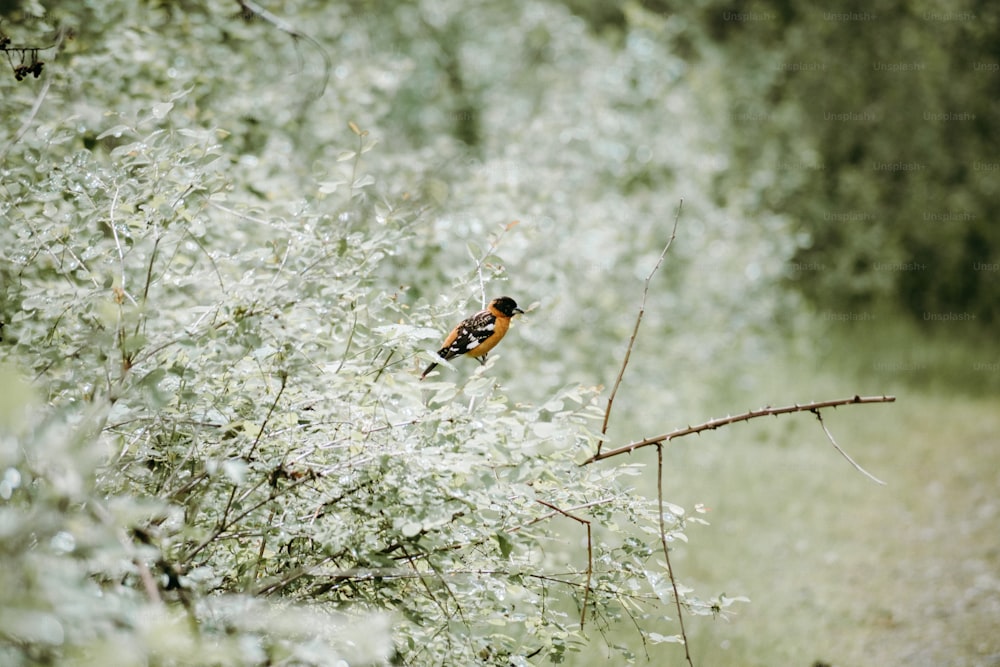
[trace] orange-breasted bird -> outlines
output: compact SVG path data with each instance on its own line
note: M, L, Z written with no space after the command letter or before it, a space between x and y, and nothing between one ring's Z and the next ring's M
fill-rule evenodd
M509 327L511 318L518 313L524 313L510 297L504 296L492 299L486 309L472 315L461 322L450 332L437 354L443 359L448 360L461 355L469 355L484 364L487 355L505 336ZM425 369L420 378L424 379L439 363L433 362Z

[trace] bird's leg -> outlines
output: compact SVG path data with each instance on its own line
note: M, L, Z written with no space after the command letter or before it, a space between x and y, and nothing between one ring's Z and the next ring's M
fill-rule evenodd
M486 364L486 359L488 355L488 354L489 353L485 354L480 357L476 357L476 358L482 366Z

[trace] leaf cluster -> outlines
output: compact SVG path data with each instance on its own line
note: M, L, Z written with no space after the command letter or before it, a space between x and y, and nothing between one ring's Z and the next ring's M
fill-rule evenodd
M593 391L567 385L539 406L512 404L495 378L493 361L466 381L417 382L411 360L436 332L422 325L429 313L414 314L382 278L383 265L413 236L419 210L359 196L371 184L356 178L365 144L343 165L354 175L289 218L231 201L229 159L214 128L197 131L172 124L179 97L120 120L97 138L116 140L106 156L58 147L73 144L73 131L57 126L5 189L8 214L3 357L34 385L38 403L6 437L7 509L11 527L4 547L12 564L7 613L23 619L6 630L6 654L15 665L38 659L99 661L118 645L126 655L166 661L244 664L290 659L302 664L330 664L344 655L357 662L439 662L442 656L497 663L541 654L558 661L585 641L574 606L588 599L593 622L604 627L622 618L655 619L671 592L655 555L656 510L621 482L633 469L577 465L594 444L598 411ZM593 562L559 538L552 512L539 499L564 509L585 508L606 533L593 546ZM365 622L395 629L368 647L352 644L351 624ZM683 535L680 513L672 519L671 536ZM595 574L587 599L585 570Z

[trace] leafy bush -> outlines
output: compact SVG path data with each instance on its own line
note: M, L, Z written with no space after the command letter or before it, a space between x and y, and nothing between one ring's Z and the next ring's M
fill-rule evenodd
M737 354L759 348L754 332L771 326L776 298L768 287L793 247L777 217L736 225L746 192L735 189L725 209L699 193L726 165L702 143L712 130L692 122L703 111L679 89L684 66L668 53L661 23L636 28L619 53L594 39L562 8L546 4L501 8L386 3L385 12L302 1L287 10L295 25L315 27L319 47L260 18L242 22L228 2L53 4L51 19L79 27L46 70L51 89L19 87L1 101L5 116L28 121L24 135L5 125L0 235L4 372L9 379L2 451L5 579L3 652L9 663L142 661L184 664L487 663L563 660L593 632L634 620L643 644L676 640L672 587L660 556L660 506L632 489L640 466L578 465L595 450L598 380L613 377L635 311L629 303L668 234L680 193L693 220L664 271L672 279L644 320L657 361L629 368L640 400L621 403L619 432L630 435L709 392L710 360L733 341L703 337L702 330L740 328ZM479 300L483 291L541 303L544 327L526 318L515 327L519 353L506 343L483 369L460 361L421 384L415 375L444 330ZM702 597L680 585L685 612L710 615L734 600ZM665 535L676 546L697 518L670 504ZM449 66L461 68L461 83L418 98L426 80L448 81ZM500 64L527 25L531 38L506 68ZM675 285L696 285L698 298L679 299ZM537 66L537 80L513 77L527 62ZM324 79L325 49L334 52L332 77ZM466 36L453 53L440 51L455 35ZM689 382L663 383L664 367ZM678 131L658 133L666 112Z
M646 526L651 543L631 536L594 542L590 611L602 624L624 615L645 616L643 598L669 600L669 581L655 563L656 505L635 498L621 478L632 469L581 467L577 462L593 448L594 394L568 386L539 406L512 405L488 365L465 382L418 382L405 360L438 332L410 323L430 319L425 309L414 317L379 275L382 265L413 235L413 209L369 203L358 180L289 218L230 207L216 132L172 129L170 102L108 131L123 141L103 161L84 151L45 164L40 178L11 202L9 311L3 356L39 380L45 403L11 439L4 466L12 480L6 503L12 527L4 547L20 566L5 613L23 618L7 631L11 661L60 656L94 662L121 643L126 654L159 656L163 660L240 663L286 660L331 665L340 654L368 663L388 658L388 642L359 647L334 613L393 613L396 653L407 662L484 661L498 663L541 653L557 661L582 640L578 608L586 598L587 550L553 543L552 505L569 512L589 507L592 520L617 533L626 525ZM46 566L39 553L51 558L62 579L55 590L35 582ZM685 522L677 509L671 535L679 538ZM53 129L49 142L71 141L62 129ZM712 607L692 597L685 602L701 613Z

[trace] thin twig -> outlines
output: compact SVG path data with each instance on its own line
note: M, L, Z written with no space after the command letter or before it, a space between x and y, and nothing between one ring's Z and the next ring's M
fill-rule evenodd
M689 644L684 626L682 608L677 584L669 556L664 519L663 472L663 443L657 443L657 456L658 460L657 477L657 485L659 530L661 543L673 592L678 618L679 628L685 651L685 656L688 664L694 667L689 648Z
M153 278L153 269L156 258L160 240L159 231L157 227L156 235L147 266L146 278L142 296L142 301L144 306L148 305L148 301L149 293ZM136 323L134 334L139 335L141 324L146 320L141 314Z
M231 526L253 511L274 499L276 495L273 490L266 499L255 504L230 520L229 513L233 508L237 490L239 485L234 483L231 489L227 503L220 520L214 531L185 556L184 562L188 562ZM287 385L287 374L281 373L281 386L264 419L256 437L244 459L250 460L259 444L269 421ZM262 477L257 483L249 488L241 499L241 502L267 482L267 477ZM301 479L288 487L285 491L297 487L302 480Z
M487 299L485 289L485 281L482 272L483 265L489 257L497 248L501 240L507 231L518 225L520 221L515 220L506 224L500 232L492 241L490 245L485 252L477 261L475 270L479 280L481 295L481 308L486 309ZM475 256L471 257L475 260Z
M601 499L585 503L563 510L553 511L534 518L523 524L504 531L507 534L513 534L519 532L537 524L552 518L558 514L569 512L573 512L598 506L608 504L614 501L614 496ZM428 553L433 554L446 551L451 551L478 546L492 539L492 536L469 541L450 544L446 546L436 548Z
M206 257L211 265L223 293L225 293L226 289L224 281L218 266L208 249L204 246L201 240L199 239L188 228L183 231L202 252ZM165 272L168 267L164 267L164 272Z
M554 505L543 500L535 498L536 502L552 510L586 526L587 536L587 547L588 555L587 578L584 588L583 601L581 609L580 624L581 632L585 625L587 605L589 600L589 595L591 588L593 569L592 534L592 529L591 522L561 509Z
M145 591L151 602L158 605L163 603L159 591L156 581L152 575L146 563L137 556L133 558L133 563L137 569Z
M676 213L672 232L655 265L646 277L640 305L633 331L629 340L625 356L621 367L609 397L602 425L601 433L603 437L606 433L614 400L623 379L644 313L647 296L652 278L661 265L675 237L678 224L683 204L683 199L681 199ZM597 453L600 454L604 439L598 440Z
M233 497L237 488L234 484L230 497L229 503L218 526L194 548L181 559L181 563L188 563L198 554L213 542L221 537L228 529L268 503L273 501L283 495L290 493L300 486L310 481L310 477L304 477L279 490L272 489L267 496L248 507L230 519L229 512L232 508ZM260 488L261 484L257 484L255 488Z
M779 408L766 407L738 415L715 419L696 426L690 426L639 441L596 454L579 465L586 465L616 456L629 453L636 449L665 442L675 438L719 428L731 424L765 416L771 416L806 411L810 412L825 408L856 404L887 403L896 401L894 396L876 396L864 397L856 395L850 398L815 402L802 405L796 404Z
M882 485L886 485L886 482L876 477L865 469L852 459L837 443L823 421L820 411L817 409L812 411L816 416L830 442L837 451L858 471L876 483Z
M286 33L294 40L301 39L308 42L318 50L324 62L324 74L321 88L315 98L321 97L325 91L332 69L332 60L329 54L317 40L296 28L290 23L250 0L236 0L246 16L255 16L269 23L277 29Z
M355 183L357 182L357 175L360 164L360 160L364 150L364 138L369 134L369 130L362 130L352 121L348 123L350 129L357 135L359 144L354 157L352 169L349 196L350 200L354 198Z
M406 562L408 562L422 585L426 591L428 596L434 604L438 606L445 618L450 619L455 615L449 612L444 602L440 601L431 589L427 579L417 566L414 557L408 553L405 545L401 545L401 549L405 557ZM453 601L456 606L457 613L462 622L466 627L471 629L471 625L465 615L464 610L458 598L448 584L443 575L433 563L430 558L423 554L424 559L428 566L434 571L447 594Z
M334 374L338 374L342 370L344 365L346 362L353 340L357 326L358 316L356 309L353 313L353 320L344 351L340 357L340 361L337 368L334 372Z
M257 435L249 451L245 457L248 460L252 458L260 442L269 421L274 412L281 397L287 385L288 379L287 373L282 372L280 375L281 385L277 394L269 409L267 414L261 425Z

